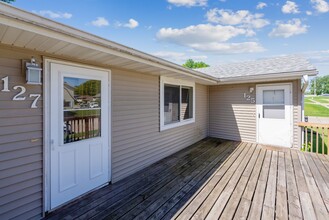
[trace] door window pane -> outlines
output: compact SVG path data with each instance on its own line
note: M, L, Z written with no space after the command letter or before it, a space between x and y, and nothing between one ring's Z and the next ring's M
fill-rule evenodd
M187 119L193 118L193 88L191 87L182 87L182 92L181 109L181 115L184 120Z
M284 104L284 90L264 90L263 93L263 104Z
M285 119L285 105L267 105L269 106L264 105L263 108L263 118L281 119Z
M64 110L63 108L64 120L64 144L68 143L101 136L101 80L93 80L78 78L64 77L63 94Z
M179 121L179 111L180 105L179 107L180 90L180 86L166 85L164 87L164 124L168 124Z
M284 91L283 89L281 90L264 90L263 93L263 118L280 119L285 119L285 102Z

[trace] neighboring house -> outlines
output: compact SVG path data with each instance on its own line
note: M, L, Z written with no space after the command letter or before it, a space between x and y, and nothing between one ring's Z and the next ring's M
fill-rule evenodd
M101 38L2 3L0 7L0 187L0 219L19 218L23 219L36 218L87 192L110 182L116 182L155 162L208 136L241 141L262 143L286 147L301 148L301 131L295 123L302 121L302 77L306 75L316 75L316 69L303 58L295 56L281 57L201 69L200 71L191 70L150 55ZM87 91L92 90L98 105L80 107L80 105L64 106L65 96L68 102L80 101L73 88L69 89L64 82L69 77L73 86L89 81ZM33 55L42 69L42 85L26 84L24 61L29 61ZM68 132L68 127L63 128L64 120L66 126L74 127L74 132Z
M68 83L64 82L63 93L64 93L63 95L64 103L64 107L71 108L73 108L75 99L74 96L74 87L69 85Z

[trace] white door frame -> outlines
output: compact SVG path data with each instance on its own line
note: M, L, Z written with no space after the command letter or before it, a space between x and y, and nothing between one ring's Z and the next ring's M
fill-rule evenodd
M293 106L294 108L293 99L293 84L291 83L272 83L270 84L257 84L256 87L256 98L257 96L258 89L259 87L274 86L287 86L287 84L290 88L290 97L289 95L291 105L290 110L290 142L292 147L293 145L293 134L294 136L293 129L293 120L294 122L293 113ZM256 142L259 143L259 115L258 117L259 111L259 106L257 103L257 98L256 101Z
M43 119L44 123L43 128L43 182L43 215L50 210L50 176L51 169L50 162L50 149L51 145L50 130L50 105L51 99L50 84L51 86L50 77L51 73L50 69L51 63L73 66L74 67L84 68L103 71L108 73L108 113L109 111L108 120L108 151L109 155L108 160L108 182L111 182L112 178L112 148L111 150L112 144L112 135L111 117L112 113L111 86L111 70L76 63L65 61L44 57L43 60L43 109Z

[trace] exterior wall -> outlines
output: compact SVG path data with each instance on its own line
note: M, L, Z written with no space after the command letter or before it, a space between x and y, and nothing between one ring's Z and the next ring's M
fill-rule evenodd
M255 84L247 84L223 86L212 86L196 85L196 122L190 124L160 132L160 114L159 110L160 100L160 81L158 76L144 74L113 69L112 75L112 181L115 182L155 162L208 136L218 137L227 139L249 141L255 141L256 133L256 106L247 102L243 97L243 93L248 91L250 86L255 87ZM7 49L0 48L0 219L17 218L17 219L40 218L43 208L43 97L39 100L37 109L30 108L33 99L27 96L32 93L42 94L42 85L26 85L21 60L28 60L33 56L40 62L41 58L38 54L18 52L13 52ZM293 87L294 101L294 123L300 121L301 115L301 104L300 81L294 81ZM12 89L16 84L26 87L26 101L12 101L13 96L18 93ZM12 92L1 92L3 85L1 78L9 76L9 87ZM294 130L294 141L297 145L299 139L296 133L300 133L300 129L295 125Z
M39 62L43 59L36 54L27 53L0 48L0 220L12 218L19 219L41 219L43 207L43 102L41 97L36 110L30 108L33 99L27 96L31 93L42 94L43 90L42 85L26 85L25 80L25 69L22 65L22 60L29 60L33 55ZM142 74L112 70L112 158L113 163L112 168L113 183L179 150L192 144L208 135L208 86L196 85L196 98L197 106L195 123L159 132L160 123L159 114L160 92L159 77ZM16 84L26 87L26 101L12 101L13 96L18 93L12 89ZM9 88L12 92L1 92L3 88L2 78L9 75Z
M38 109L30 109L33 98L27 96L32 93L42 94L42 86L38 85L27 85L25 79L25 73L22 73L22 59L30 60L32 55L39 61L42 59L36 55L32 54L14 53L8 50L0 49L0 219L7 219L12 218L19 219L40 218L42 210L43 152L43 141L42 137L43 133L43 126L42 117L43 113L42 102L42 96L38 102ZM26 100L22 101L13 101L12 99L18 92L12 88L17 85L26 87ZM3 88L3 82L1 79L9 75L9 86L10 92L1 92Z
M256 142L256 105L251 103L244 98L244 93L249 93L249 87L254 87L255 89L255 84L241 84L239 85L232 85L214 86L210 86L209 92L210 96L209 98L210 102L209 125L209 133L211 137L216 137L226 139L243 141L252 142ZM253 91L252 98L255 98L255 93Z
M253 104L244 98L244 93L249 94L249 88L251 87L256 88L256 83L250 84L240 84L230 85L210 86L209 91L209 97L210 103L209 112L209 134L211 137L215 137L233 140L252 142L256 142L256 104ZM299 148L300 146L301 129L295 124L301 121L301 95L302 97L300 80L292 80L293 86L292 90L293 98L293 122L294 126L293 131L293 148ZM251 98L256 98L256 90L251 94Z
M155 76L116 70L112 70L112 181L115 182L167 156L194 143L203 138L207 137L208 133L208 90L207 86L196 84L196 122L194 123L166 130L160 132L160 117L159 112L160 98L160 81L158 76Z

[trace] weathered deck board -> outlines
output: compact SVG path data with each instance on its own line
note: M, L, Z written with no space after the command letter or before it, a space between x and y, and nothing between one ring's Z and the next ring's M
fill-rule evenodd
M209 138L158 162L131 176L117 183L106 186L56 210L48 215L47 219L207 219L329 219L329 157L301 152L294 150L268 147L257 144L233 142Z
M258 177L259 177L262 166L265 156L266 150L262 148L259 156L256 162L256 164L249 180L243 193L242 198L237 209L235 214L234 219L247 219L255 189L257 184Z
M149 182L149 184L143 188L137 191L134 191L134 193L123 198L119 198L118 201L107 201L98 209L93 209L88 212L78 217L84 219L88 219L93 218L98 219L103 218L111 214L111 219L116 219L124 215L133 208L143 202L151 196L164 188L168 188L174 186L174 182L183 181L184 177L189 176L190 173L209 157L215 153L213 149L218 143L209 143L207 148L201 153L192 158L186 163L180 166L176 166L169 170L170 172L166 175L164 177L160 178L153 182ZM130 202L130 206L126 206L127 198ZM171 186L167 186L168 183Z
M299 195L298 191L297 186L294 169L292 161L291 155L290 153L285 155L286 174L287 178L287 188L288 202L289 218L300 219L302 219L302 213Z
M261 149L260 147L255 148L255 152L249 162L242 175L233 192L231 197L228 202L225 209L223 211L221 218L226 219L232 219L234 215L238 205L246 186L249 179L253 170L259 155L259 153Z
M243 150L242 145L240 145L240 146L234 154L226 161L218 172L209 180L206 183L195 195L195 196L191 198L181 210L177 213L176 212L176 216L180 216L179 218L183 219L187 219L191 218L196 211L202 203L207 197L210 193L215 187L220 179L222 178L225 173L230 167L235 160L236 162L236 160ZM194 198L198 197L198 199Z
M287 188L286 183L287 185L286 170L284 154L283 152L279 152L278 159L278 171L277 186L277 190L276 195L277 193L276 200L276 219L281 220L289 219L288 218L288 207L287 200L288 202L287 193Z
M260 175L258 180L256 189L253 196L252 203L248 219L252 220L253 219L260 219L262 214L262 210L264 198L266 187L269 171L272 153L271 151L267 151L265 157Z

